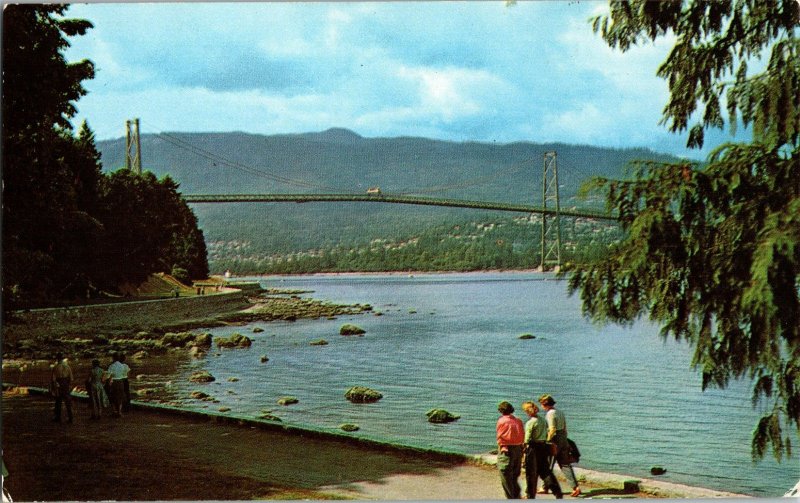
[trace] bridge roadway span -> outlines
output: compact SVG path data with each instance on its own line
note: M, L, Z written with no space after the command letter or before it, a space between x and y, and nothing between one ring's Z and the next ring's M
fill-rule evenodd
M376 194L215 194L182 195L186 203L243 203L266 202L294 202L298 203L315 202L372 202L468 208L551 215L556 215L556 210L552 209L520 204L450 199L441 199L402 195ZM558 212L561 216L605 220L619 220L614 216L606 213L576 210L568 210L562 209Z

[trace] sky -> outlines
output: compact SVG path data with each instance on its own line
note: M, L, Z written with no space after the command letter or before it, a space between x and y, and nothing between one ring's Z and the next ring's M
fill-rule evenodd
M365 137L418 136L445 140L508 143L517 141L573 143L617 148L642 147L686 157L703 158L708 151L686 150L686 134L671 134L659 121L668 97L667 83L655 74L675 40L668 38L632 48L626 53L611 49L591 28L590 17L607 11L607 2L544 1L509 4L502 1L464 2L94 3L72 5L66 15L90 20L95 26L85 36L72 38L66 57L70 62L88 58L96 64L96 77L84 83L89 93L78 102L77 124L86 119L100 140L125 136L125 120L140 118L142 134L162 132L244 132L265 135L322 131L332 127L348 128Z

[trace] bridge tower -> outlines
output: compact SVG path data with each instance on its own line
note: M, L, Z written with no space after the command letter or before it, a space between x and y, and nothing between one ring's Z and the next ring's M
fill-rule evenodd
M141 176L142 171L141 156L141 145L139 131L139 119L136 117L133 121L129 120L126 121L126 168Z
M551 151L544 154L543 170L542 203L543 210L542 217L541 240L541 270L546 272L551 266L557 271L561 265L561 241L560 208L558 176L556 157L556 151Z

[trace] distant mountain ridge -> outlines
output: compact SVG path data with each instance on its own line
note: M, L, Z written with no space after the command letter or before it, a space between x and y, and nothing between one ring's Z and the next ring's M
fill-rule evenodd
M241 132L217 133L164 133L141 135L143 167L159 176L167 174L179 183L183 194L246 193L365 193L368 187L380 187L384 193L407 193L446 198L541 204L543 153L556 150L562 206L580 204L572 199L582 183L592 176L620 177L631 160L651 159L668 161L676 158L644 149L616 149L556 143L516 142L512 143L456 142L414 137L366 138L346 128L333 128L325 131L295 134L260 135ZM262 251L279 253L398 235L456 219L485 218L489 213L470 210L368 203L310 203L301 205L285 203L228 205L197 204L194 208L208 242L241 240ZM125 166L125 139L97 142L105 171Z

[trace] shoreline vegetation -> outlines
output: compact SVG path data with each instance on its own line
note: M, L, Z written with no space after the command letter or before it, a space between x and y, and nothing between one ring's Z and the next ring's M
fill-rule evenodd
M323 317L330 319L343 315L378 313L368 304L338 305L302 297L298 294L313 292L272 288L258 295L248 292L246 308L230 312L209 313L204 320L184 320L177 306L173 323L145 331L124 324L111 331L99 331L90 325L83 327L82 333L51 340L35 326L22 331L17 326L13 338L7 338L4 325L3 372L4 376L3 419L5 460L12 474L7 481L13 497L25 500L98 499L207 499L213 495L203 492L179 491L149 480L145 492L126 494L75 492L55 487L61 479L57 469L44 474L36 467L37 459L53 460L47 454L54 441L38 428L50 429L51 401L37 397L45 392L35 385L47 383L51 355L59 350L73 357L73 370L78 377L90 358L113 351L124 351L131 355L135 366L145 369L148 360L156 360L160 357L193 358L214 350L212 337L193 330L215 326L243 325L256 321L311 319ZM199 437L187 449L201 452L186 454L191 459L207 457L209 448L201 445L218 428L238 428L236 435L269 431L308 456L315 457L316 452L309 452L312 444L325 443L326 456L362 456L379 459L386 469L380 476L359 478L355 473L348 483L308 484L320 477L302 468L287 479L255 483L253 479L242 482L242 490L214 493L214 499L328 499L332 498L381 499L408 499L411 483L441 487L442 495L419 493L417 499L455 499L465 476L478 486L489 486L463 493L463 499L499 499L502 495L495 471L489 469L495 460L491 454L475 456L421 449L361 438L334 431L322 431L298 425L229 416L224 413L191 411L159 398L158 387L144 387L136 382L133 392L136 403L132 417L105 424L100 428L106 433L122 424L138 423L143 429L174 428L196 421L213 422L213 428L192 428L190 435ZM632 495L636 497L733 497L737 495L724 492L641 479L634 488L624 483L635 478L580 469L587 495ZM128 440L126 452L137 451L136 458L152 456L162 462L163 456L147 450L158 448L135 427ZM213 473L246 477L222 455L215 454L201 464L214 464ZM107 456L93 438L73 451L92 458ZM117 476L105 465L84 468L94 479ZM82 423L81 400L85 400L82 385L74 388L78 423ZM30 471L38 473L35 480L24 474L26 463L31 463ZM184 466L182 476L191 476L198 466ZM60 433L60 442L76 442L72 435ZM241 439L241 449L251 450L250 440ZM38 411L33 418L21 419L33 410ZM91 485L114 487L110 479L108 484ZM138 469L147 471L144 461Z

